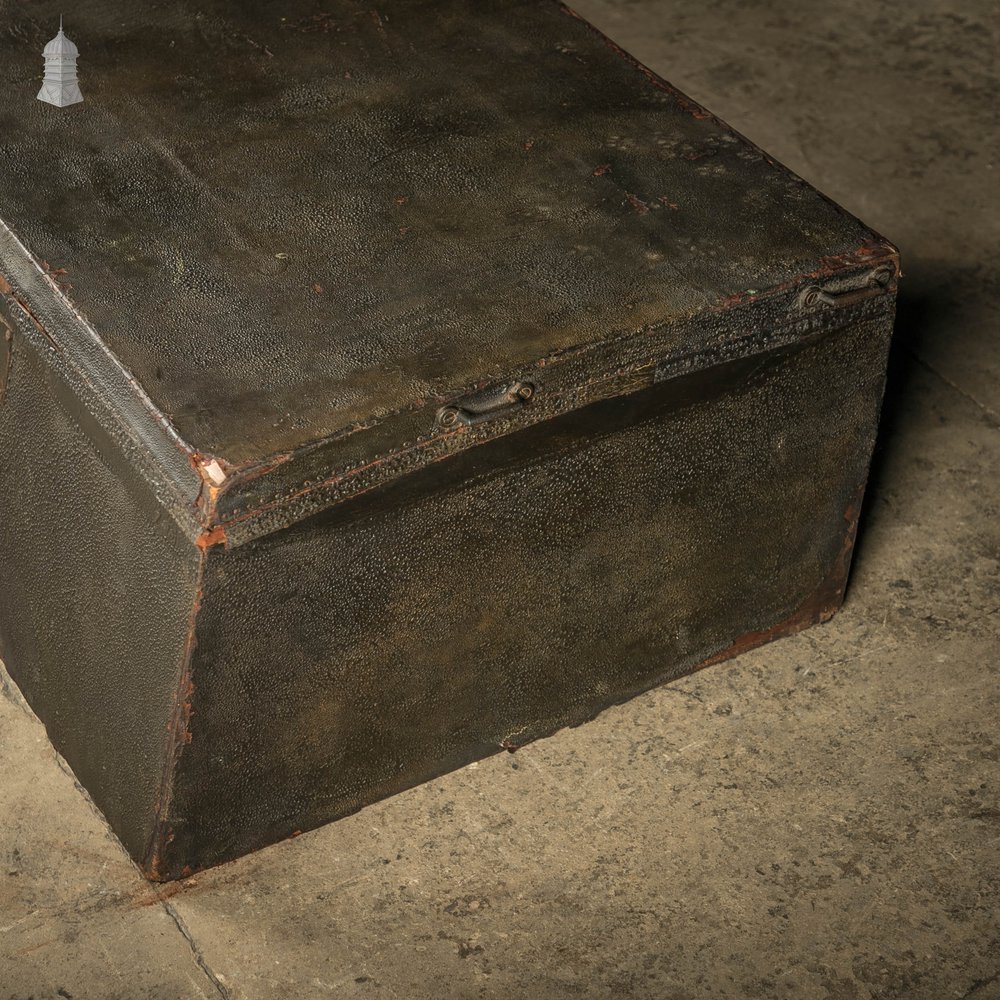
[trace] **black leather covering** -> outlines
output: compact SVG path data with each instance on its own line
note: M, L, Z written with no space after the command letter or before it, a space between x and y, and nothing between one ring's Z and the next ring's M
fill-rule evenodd
M57 745L150 877L169 879L311 826L499 747L513 748L661 680L831 615L842 594L878 411L898 267L894 249L560 6L543 0L393 0L380 4L213 0L140 6L82 0L65 19L79 51L84 103L61 109L35 101L41 49L59 20L55 3L12 0L0 45L0 409L0 651Z

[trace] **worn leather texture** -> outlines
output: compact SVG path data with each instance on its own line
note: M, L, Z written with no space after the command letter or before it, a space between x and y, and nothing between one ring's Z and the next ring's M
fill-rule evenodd
M571 12L548 0L392 0L379 4L206 0L136 5L82 0L69 12L52 0L2 0L0 44L0 215L38 259L57 269L74 306L195 452L216 454L235 466L262 461L425 400L432 404L570 347L612 339L719 305L732 296L766 290L865 244L869 231L695 104L639 68ZM35 100L42 48L62 14L79 54L84 103L62 110Z
M0 658L43 721L50 738L134 857L142 857L151 834L163 779L168 732L195 594L199 554L107 434L54 372L47 355L51 349L22 315L0 301L0 345L9 331L12 349L5 393L0 393Z
M841 599L880 403L898 263L893 248L559 6L546 0L391 0L384 5L216 0L135 6L82 0L65 25L80 50L83 103L60 109L35 101L32 80L60 9L48 1L0 0L0 76L11 98L0 111L0 656L77 775L150 878L172 879L323 822L477 757L539 737L665 679L828 617ZM529 390L480 420L482 396L500 398Z
M839 603L879 408L890 322L885 308L881 316L770 354L662 383L493 442L242 547L209 550L191 674L194 681L189 733L180 749L174 791L150 871L157 878L177 877L333 818L476 757L523 744L708 660L751 634L759 641L828 617Z

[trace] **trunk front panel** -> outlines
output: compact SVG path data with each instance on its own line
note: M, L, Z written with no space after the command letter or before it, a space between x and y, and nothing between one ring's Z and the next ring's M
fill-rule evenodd
M583 721L609 704L722 656L828 616L840 600L878 416L891 318L889 301L880 316L778 351L667 381L626 397L605 401L458 455L280 531L231 550L210 549L192 671L194 690L190 743L181 748L172 807L163 830L158 878L206 866L323 822L476 758Z

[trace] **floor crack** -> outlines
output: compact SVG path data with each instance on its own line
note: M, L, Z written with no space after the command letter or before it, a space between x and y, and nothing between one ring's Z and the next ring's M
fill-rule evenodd
M914 350L909 351L916 362L951 388L981 411L994 422L1000 422L1000 414L984 403L939 371L934 366L918 355Z
M682 688L671 685L663 685L659 690L669 691L680 694L684 696L698 701L704 703L704 700L701 696L694 692L685 690Z
M962 994L960 1000L972 997L982 989L990 985L1000 979L1000 969L992 975L988 977L976 980L971 984L968 990Z
M161 897L161 904L187 942L196 962L215 987L220 997L224 1000L232 1000L232 994L228 988L214 972L196 943L190 931L179 913L169 900Z

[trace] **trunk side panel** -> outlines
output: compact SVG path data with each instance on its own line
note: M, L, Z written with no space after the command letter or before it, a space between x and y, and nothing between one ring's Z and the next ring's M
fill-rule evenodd
M0 302L0 335L10 331L12 349L0 413L0 655L52 740L134 857L144 855L163 778L167 730L194 592L198 552L109 438L61 382L41 352L50 349L26 340L18 318Z

